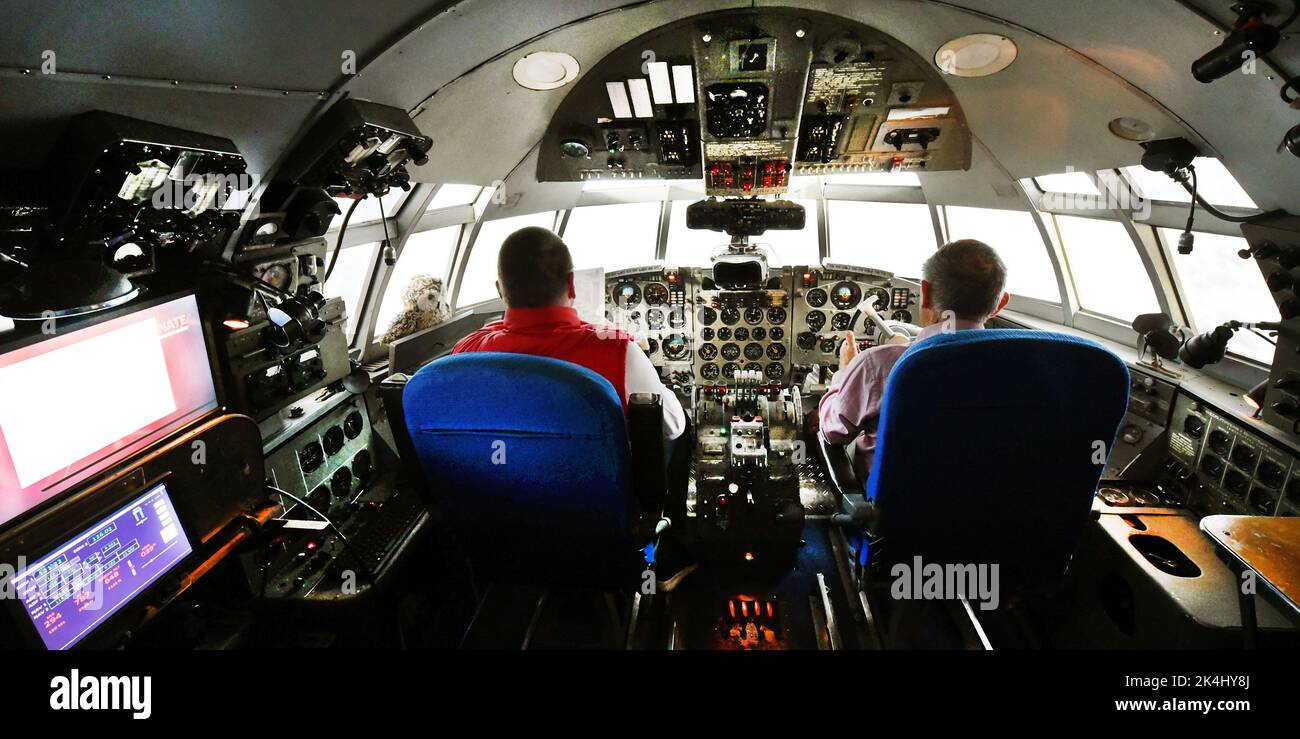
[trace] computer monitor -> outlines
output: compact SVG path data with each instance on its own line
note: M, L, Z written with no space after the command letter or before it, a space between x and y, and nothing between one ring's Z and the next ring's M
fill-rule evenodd
M158 484L13 575L13 590L47 649L65 650L76 644L192 552L192 547L163 484Z
M195 295L189 294L156 302L94 324L62 331L56 322L51 335L0 354L0 526L157 441L171 431L218 407L212 371Z

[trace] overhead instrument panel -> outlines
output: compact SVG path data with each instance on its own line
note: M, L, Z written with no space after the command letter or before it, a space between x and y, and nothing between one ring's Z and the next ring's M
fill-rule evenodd
M912 170L969 169L971 144L963 113L938 69L896 40L866 26L821 13L772 8L723 11L690 18L639 37L604 58L569 92L547 129L538 162L538 181L575 181L612 178L689 179L704 177L707 195L748 196L785 193L791 174Z

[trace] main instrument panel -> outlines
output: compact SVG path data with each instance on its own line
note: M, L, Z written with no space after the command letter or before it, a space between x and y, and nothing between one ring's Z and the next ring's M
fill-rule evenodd
M814 365L830 368L837 366L840 335L853 329L862 349L873 345L874 326L864 317L863 304L873 299L881 316L910 323L916 310L919 286L878 270L832 265L825 268L790 267L773 270L760 288L741 290L727 289L714 282L710 268L634 268L611 273L606 277L607 319L644 340L648 355L665 379L679 385L717 386L730 384L738 371L756 372L770 385L787 386L797 383Z

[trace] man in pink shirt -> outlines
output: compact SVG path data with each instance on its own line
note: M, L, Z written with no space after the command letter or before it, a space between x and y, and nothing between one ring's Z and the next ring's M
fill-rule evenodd
M986 321L1006 306L1009 296L1005 291L1006 267L995 251L983 242L967 239L947 243L927 259L922 267L920 319L924 328L914 343L935 335L960 330L983 329ZM887 379L891 369L911 344L885 344L859 352L852 332L847 332L839 356L839 369L819 405L820 433L827 442L838 445L855 442L850 449L856 471L864 481L870 469L876 443L877 426Z

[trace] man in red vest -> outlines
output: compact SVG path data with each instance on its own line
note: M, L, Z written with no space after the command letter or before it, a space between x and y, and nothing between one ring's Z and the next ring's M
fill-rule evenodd
M611 382L625 408L630 393L653 393L662 399L665 439L678 439L685 427L685 415L675 392L664 386L656 369L629 333L607 326L597 326L581 320L571 304L576 295L573 280L573 265L569 249L557 235L541 227L528 227L512 233L503 243L499 253L497 289L507 307L503 321L493 322L459 340L452 353L479 351L520 353L557 358L587 367Z
M597 326L580 319L572 304L576 295L571 254L562 240L548 229L533 226L516 231L504 240L498 256L496 288L506 306L504 320L489 324L458 341L452 353L484 351L531 354L564 360L589 368L611 382L625 409L630 393L651 393L659 396L662 404L670 491L669 516L676 519L684 514L685 483L691 450L677 440L686 428L686 417L676 394L662 383L658 372L630 334L608 326ZM679 544L664 540L656 557L657 587L671 592L696 566Z

